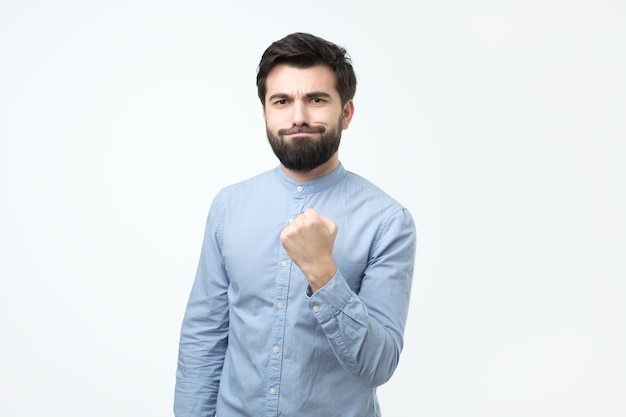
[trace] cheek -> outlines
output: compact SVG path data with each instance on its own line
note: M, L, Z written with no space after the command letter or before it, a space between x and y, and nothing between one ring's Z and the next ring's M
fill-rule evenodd
M339 122L341 125L343 122L343 118L341 117L341 113L337 113L334 109L320 109L319 111L312 113L310 119L312 124L320 124L330 126L334 126Z
M283 112L269 111L265 111L264 116L267 127L279 127L285 124L286 120L286 116Z

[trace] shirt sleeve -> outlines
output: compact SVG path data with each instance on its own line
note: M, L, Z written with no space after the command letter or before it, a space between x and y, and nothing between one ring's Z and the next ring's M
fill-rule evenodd
M227 346L229 322L227 292L228 278L220 252L219 203L214 202L209 213L198 267L184 316L181 330L174 402L174 414L178 417L213 417L215 413L218 388Z
M347 371L361 379L366 386L374 388L388 381L397 367L403 344L403 337L408 311L416 249L416 235L414 223L407 209L401 209L381 225L372 246L370 260L364 272L359 293L353 292L339 270L328 284L311 295L309 301L309 308L316 317L326 336L338 360Z

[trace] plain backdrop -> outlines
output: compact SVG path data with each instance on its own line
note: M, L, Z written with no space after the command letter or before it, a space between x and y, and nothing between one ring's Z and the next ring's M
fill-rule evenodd
M198 259L206 215L212 198L220 188L274 167L277 162L267 143L255 83L256 65L268 44L294 31L312 32L348 48L358 76L355 116L341 143L340 158L347 169L370 179L410 209L417 224L419 243L405 347L396 375L378 390L383 414L388 417L475 417L626 416L626 4L622 1L400 1L232 2L121 0L95 1L0 1L0 416L172 416L178 333Z

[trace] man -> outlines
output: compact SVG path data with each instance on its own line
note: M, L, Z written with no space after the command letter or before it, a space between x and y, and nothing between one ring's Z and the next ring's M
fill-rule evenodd
M391 377L399 361L407 315L415 255L415 227L408 211L367 180L345 170L337 156L342 130L348 128L354 113L355 74L345 49L310 34L294 33L270 45L263 55L258 68L257 84L270 145L281 163L275 169L221 190L213 201L208 217L201 256L182 326L174 407L177 417L211 416L226 417L274 416L297 417L370 417L381 416L375 390Z

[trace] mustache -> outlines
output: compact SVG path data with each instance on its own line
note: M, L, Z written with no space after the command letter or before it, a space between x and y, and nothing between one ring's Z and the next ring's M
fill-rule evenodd
M282 136L283 135L290 135L304 133L312 134L319 133L323 133L327 130L322 126L297 126L288 129L284 129L278 130L278 134Z

